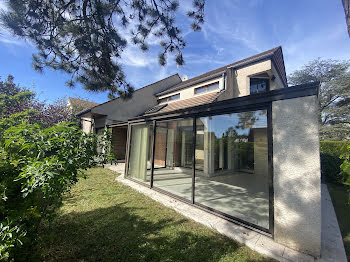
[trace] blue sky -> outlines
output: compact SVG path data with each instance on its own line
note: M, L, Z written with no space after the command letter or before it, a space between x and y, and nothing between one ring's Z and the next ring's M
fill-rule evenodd
M192 32L189 28L189 22L185 15L186 11L191 7L191 1L182 0L180 6L177 21L185 36L187 46L183 51L186 65L178 68L170 57L166 68L158 65L157 55L159 50L156 39L150 39L150 50L145 54L130 44L122 56L122 63L128 79L137 89L175 73L186 74L190 78L205 72L272 48L281 44L283 50L286 69L288 74L314 58L350 59L350 39L347 33L343 8L340 0L296 0L292 1L270 0L207 0L205 8L205 22L201 32ZM88 92L79 87L72 89L65 86L65 82L69 79L69 75L48 69L42 74L35 72L31 66L31 56L35 51L35 47L28 43L12 36L0 28L0 75L3 80L8 74L14 75L16 82L28 87L33 87L41 99L51 102L58 98L66 96L79 96L100 103L108 101L106 93L94 93ZM0 0L0 8L5 8L5 2Z

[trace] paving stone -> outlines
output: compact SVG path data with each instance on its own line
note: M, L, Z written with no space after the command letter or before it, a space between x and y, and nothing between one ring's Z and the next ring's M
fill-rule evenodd
M315 258L306 254L293 250L289 248L285 248L283 255L284 260L281 261L283 261L303 262L315 262Z

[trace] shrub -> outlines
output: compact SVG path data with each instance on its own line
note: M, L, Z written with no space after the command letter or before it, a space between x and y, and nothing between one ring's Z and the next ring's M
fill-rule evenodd
M321 162L322 178L329 182L338 183L343 183L346 178L344 173L339 166L344 162L341 157L347 150L347 146L350 145L350 142L338 141L321 141L320 144L321 158Z
M344 161L341 166L341 169L345 175L344 184L347 184L345 185L350 186L350 145L348 145L345 153L341 155L342 160ZM350 203L350 198L349 201Z
M49 128L43 128L37 124L28 124L26 120L9 127L1 124L9 119L2 119L0 126L8 127L0 130L0 190L2 197L0 205L1 239L0 256L16 259L16 255L21 256L19 250L23 241L26 248L32 244L36 237L37 228L43 219L52 220L58 207L62 204L63 196L84 174L82 170L105 163L109 160L107 156L110 148L110 134L106 134L105 139L98 139L96 135L83 133L76 125L69 123L62 123ZM97 148L103 148L102 153Z
M62 204L63 196L84 174L82 170L104 163L112 159L110 148L111 135L107 132L99 138L93 134L85 134L73 123L59 123L70 118L64 104L46 105L38 101L34 93L14 83L13 77L9 76L6 82L0 81L0 192L1 196L0 205L0 259L19 260L26 260L23 250L30 250L30 246L35 241L38 227L43 220L51 221L58 207Z
M347 152L347 146L350 145L350 142L342 141L321 141L320 144L320 149L321 153L325 153L331 155L339 156Z

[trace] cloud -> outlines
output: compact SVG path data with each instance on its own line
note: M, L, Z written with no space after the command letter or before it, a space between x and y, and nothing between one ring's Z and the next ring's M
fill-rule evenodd
M301 30L299 32L297 25L294 30L294 34L287 40L283 42L283 49L287 72L290 73L304 64L311 60L319 57L335 59L349 59L348 55L350 52L349 40L347 34L346 27L342 24L335 25L333 24L327 28L323 28L322 31L309 33L305 36L305 32Z
M206 16L206 21L202 28L206 40L210 43L210 42L217 47L217 43L221 41L221 45L229 45L240 44L254 51L258 52L262 51L261 47L262 39L259 39L257 32L257 26L252 24L252 21L246 15L242 15L238 8L233 5L226 9L219 9L214 7L209 9L212 11ZM223 48L222 46L219 48Z
M7 9L7 3L5 1L1 0L0 1L0 11L7 11L8 7Z
M129 45L122 53L121 56L121 64L134 67L146 67L156 63L158 63L157 60L154 55L150 54L149 52L145 52L141 51L138 47Z
M11 34L3 28L0 27L0 42L4 44L9 45L23 46L30 45L29 43L24 40L12 35L13 34Z

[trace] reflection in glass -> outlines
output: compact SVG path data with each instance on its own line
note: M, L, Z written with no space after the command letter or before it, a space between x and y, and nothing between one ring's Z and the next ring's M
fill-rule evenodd
M193 119L185 119L183 120L179 120L163 122L157 122L155 143L154 166L154 172L153 185L159 188L181 197L189 200L191 199L192 177L193 145Z
M266 110L220 115L208 117L202 117L197 119L196 128L196 148L195 152L196 166L195 195L195 202L206 206L240 219L260 226L265 228L269 228L268 159L267 128L267 114Z
M151 158L151 150L153 131L153 124L143 124L139 125L135 125L131 127L131 137L130 146L129 161L128 172L127 176L148 184L150 183Z

